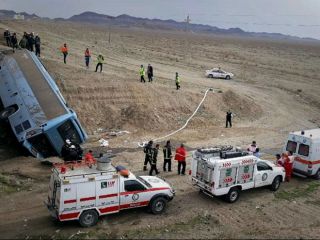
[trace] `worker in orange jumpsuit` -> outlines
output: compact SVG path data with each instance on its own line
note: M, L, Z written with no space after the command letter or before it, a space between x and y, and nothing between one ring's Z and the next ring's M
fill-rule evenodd
M283 166L285 170L286 174L286 178L285 176L287 182L289 182L291 179L292 174L293 170L293 164L290 160L287 153L285 154L284 155L284 162Z

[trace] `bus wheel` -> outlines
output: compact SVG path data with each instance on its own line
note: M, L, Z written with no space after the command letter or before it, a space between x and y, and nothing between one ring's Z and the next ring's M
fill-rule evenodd
M5 120L9 118L8 117L12 115L12 114L16 112L16 109L12 106L10 107L8 107L4 109L0 112L0 118L1 120Z
M96 225L98 221L98 215L96 211L94 210L87 210L82 213L79 219L79 222L82 227L90 227Z
M320 168L315 175L315 179L320 180Z

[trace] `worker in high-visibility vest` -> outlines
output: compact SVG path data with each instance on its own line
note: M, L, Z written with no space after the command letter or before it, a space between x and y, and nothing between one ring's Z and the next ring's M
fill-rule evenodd
M145 74L145 70L143 65L142 64L139 71L140 77L140 81L145 83L145 79L144 78Z
M176 90L179 90L180 88L180 78L178 74L178 72L176 72L175 82L176 84Z
M100 67L100 74L102 71L102 66L104 62L104 56L103 58L102 54L99 54L97 58L98 63L97 63L95 72L97 72L99 65Z

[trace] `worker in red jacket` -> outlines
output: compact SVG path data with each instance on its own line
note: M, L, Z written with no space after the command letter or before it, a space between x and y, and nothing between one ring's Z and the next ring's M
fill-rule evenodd
M175 160L179 161L178 162L178 175L185 175L186 163L186 151L183 144L182 143L180 147L176 149Z
M289 182L291 178L293 170L293 164L290 160L287 153L285 154L284 155L284 162L283 166L285 170L286 174L286 178L285 176L287 182Z
M92 150L89 150L85 155L84 159L86 164L90 165L94 163L95 162L95 158L94 158Z

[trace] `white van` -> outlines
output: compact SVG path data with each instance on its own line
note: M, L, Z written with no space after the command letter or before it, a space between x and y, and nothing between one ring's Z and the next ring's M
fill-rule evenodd
M94 165L90 167L81 163L58 166L53 169L50 181L48 197L46 204L52 216L60 221L78 220L81 226L88 227L95 225L98 221L99 216L116 213L125 209L143 207L148 207L153 214L160 214L165 210L167 203L173 199L175 193L171 186L164 180L154 176L136 176L129 171L127 177L117 173L116 169L110 164L105 164L106 166L101 167L103 163L98 161L98 165Z
M287 141L284 148L285 151L292 151L294 156L293 169L295 173L301 174L304 176L311 176L317 178L315 179L320 179L320 129L313 129L309 130L293 132L289 133Z
M246 152L238 151L219 151L219 149L199 149L193 153L191 165L192 184L208 195L215 196L225 196L226 200L231 203L235 202L239 197L240 191L269 185L273 191L276 191L285 178L285 172L283 167L276 165L269 161L262 160Z

